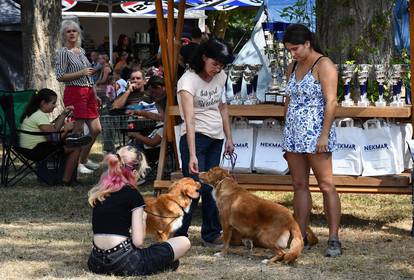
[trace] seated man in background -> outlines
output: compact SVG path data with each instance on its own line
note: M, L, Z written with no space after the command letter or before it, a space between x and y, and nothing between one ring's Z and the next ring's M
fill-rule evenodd
M167 100L165 99L167 98L165 89L164 80L163 78L157 76L153 76L147 81L149 96L152 103L154 101L157 112L153 112L146 110L131 110L127 111L127 114L139 116L143 117L147 119L163 122L164 120L164 113L166 105Z
M144 91L144 87L146 83L144 74L142 70L136 70L131 73L130 79L126 91L120 95L113 101L112 108L115 109L138 109L141 102L151 103L151 99L148 94Z
M152 170L152 175L155 175L156 168L159 156L161 142L163 135L163 123L166 104L166 95L163 77L152 76L148 82L148 88L151 99L154 101L158 112L157 113L144 110L127 111L127 114L139 116L148 119L157 121L157 124L153 131L147 136L139 132L129 132L128 135L133 141L136 146L143 151ZM151 176L148 177L152 180Z

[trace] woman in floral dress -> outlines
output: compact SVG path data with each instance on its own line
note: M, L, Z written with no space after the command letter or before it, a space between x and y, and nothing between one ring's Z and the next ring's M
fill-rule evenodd
M294 212L304 237L305 248L307 244L306 228L308 224L312 205L311 195L309 189L309 178L310 168L312 168L323 196L324 208L329 228L329 235L328 246L325 256L330 257L335 257L342 254L341 244L338 237L341 212L340 199L333 184L332 167L332 152L335 148L336 139L334 125L336 105L338 73L335 66L331 60L325 56L315 41L315 36L308 28L300 24L292 24L287 29L283 39L284 46L291 54L295 61L288 66L288 83L287 87L288 95L285 107L285 122L283 142L283 146L292 179L294 191Z

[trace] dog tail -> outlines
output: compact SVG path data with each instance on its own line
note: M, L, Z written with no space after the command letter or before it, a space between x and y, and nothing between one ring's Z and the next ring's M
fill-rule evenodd
M290 233L292 237L292 241L291 242L289 251L284 255L283 260L284 263L290 263L296 260L297 258L301 253L304 247L304 244L301 232L299 226L295 221L290 229Z

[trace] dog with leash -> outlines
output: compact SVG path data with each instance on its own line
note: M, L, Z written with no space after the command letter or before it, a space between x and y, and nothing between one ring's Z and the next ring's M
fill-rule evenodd
M188 213L193 199L197 199L199 196L200 183L191 178L185 177L172 184L169 188L168 193L162 194L156 198L146 198L145 201L146 204L145 211L147 215L146 224L146 232L154 236L157 241L159 242L168 240L170 234L174 232L181 227L184 214Z
M280 261L286 263L290 263L296 260L301 253L304 247L302 235L298 225L289 209L277 203L257 197L238 185L237 181L225 170L219 167L213 167L207 172L200 173L199 177L202 183L208 184L213 187L213 194L216 200L223 232L223 238L224 246L220 254L223 257L228 251L233 231L237 231L242 237L273 251L275 255L270 259L264 262L273 262Z

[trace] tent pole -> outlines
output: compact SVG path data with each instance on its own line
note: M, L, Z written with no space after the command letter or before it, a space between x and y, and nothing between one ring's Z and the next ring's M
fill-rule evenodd
M178 57L181 46L181 37L183 29L184 23L184 17L186 0L180 0L176 26L175 37L176 42L177 42L174 54L174 58L175 64L174 63L175 69L174 67L175 78L176 76L178 64Z
M112 1L110 0L109 1L108 5L109 19L109 55L110 64L113 66L113 41L112 24Z
M412 103L411 112L411 122L414 128L414 79L413 75L414 71L414 63L412 62L414 58L414 1L409 1L409 20L410 26L409 24L410 36L410 43L411 41L410 48L410 61L411 59L410 68L411 74L410 78L411 96L411 105ZM413 133L412 138L414 138L414 134Z
M169 57L170 75L171 81L175 81L174 64L175 66L174 55L173 56L176 45L175 47L174 38L174 0L168 0L168 7L167 28L167 41L169 54L168 59Z
M164 131L160 149L159 161L158 164L156 180L161 180L164 170L166 154L167 150L168 138L168 130L172 131L171 119L169 116L169 108L173 103L174 89L170 71L169 58L168 60L169 55L167 43L166 39L164 17L163 13L163 9L161 0L155 0L156 12L157 27L158 31L161 50L163 69L164 67L164 81L166 89L167 95L167 102L164 119Z

